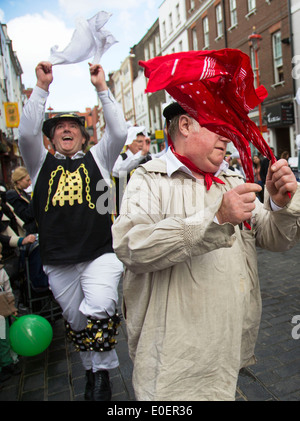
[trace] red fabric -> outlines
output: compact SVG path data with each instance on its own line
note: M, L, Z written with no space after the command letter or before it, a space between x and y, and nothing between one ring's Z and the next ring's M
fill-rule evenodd
M174 147L175 146L171 145L171 149L176 158L192 171L195 172L204 176L204 179L207 190L209 190L211 186L213 181L220 184L225 184L224 182L215 176L213 175L215 174L205 172L201 170L195 165L187 158L175 152Z
M204 127L231 140L239 153L246 176L248 182L254 182L253 166L249 141L265 156L274 163L276 159L254 122L248 117L248 113L266 98L268 94L265 88L261 86L255 90L253 73L248 55L234 49L224 49L215 51L193 51L178 53L157 57L147 61L138 62L145 70L145 76L149 78L146 92L154 92L164 88L184 109Z

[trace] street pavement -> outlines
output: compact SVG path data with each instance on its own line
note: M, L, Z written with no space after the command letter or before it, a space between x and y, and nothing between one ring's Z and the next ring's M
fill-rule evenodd
M274 253L258 249L258 262L263 304L262 320L256 350L257 364L241 371L238 381L236 397L236 401L300 401L300 339L296 339L300 334L300 267L299 263L300 243L288 252ZM22 371L20 375L14 376L0 386L0 401L84 401L85 373L81 364L79 355L66 340L63 321L60 317L53 325L54 336L51 344L47 350L38 356L21 358ZM112 371L110 375L112 386L112 401L119 402L135 402L135 397L131 381L132 371L132 363L128 355L126 329L124 321L119 331L117 350L120 362L120 367ZM120 284L120 296L122 296L122 284Z

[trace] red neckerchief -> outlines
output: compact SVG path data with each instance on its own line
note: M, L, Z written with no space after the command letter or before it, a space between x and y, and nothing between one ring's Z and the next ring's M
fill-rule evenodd
M170 148L175 157L181 162L188 168L192 171L196 173L200 174L204 176L205 186L206 184L207 191L209 191L213 181L217 183L224 184L225 184L223 181L216 177L211 173L205 172L201 170L187 158L175 152L173 145L171 145Z
M200 174L204 176L206 186L208 192L214 180L215 183L225 184L224 182L215 176L213 175L215 174L205 172L201 170L195 165L187 158L175 152L173 145L171 145L170 148L175 157L181 162L188 168L192 171L196 173ZM246 221L244 221L244 225L247 230L251 230L251 225Z

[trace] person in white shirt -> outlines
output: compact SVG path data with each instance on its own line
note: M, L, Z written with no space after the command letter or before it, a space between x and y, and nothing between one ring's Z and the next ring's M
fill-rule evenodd
M120 206L124 192L124 191L132 173L138 166L154 158L162 156L165 152L165 149L157 154L150 154L150 149L151 141L147 134L146 128L143 126L129 126L126 144L127 147L126 152L121 153L114 165L112 173L115 182L116 192L116 211L118 216Z
M33 206L39 229L39 239L42 261L54 296L62 308L68 335L80 353L86 371L87 381L85 392L85 399L102 401L111 399L111 393L108 370L116 368L119 363L114 345L120 318L116 310L118 299L118 284L123 271L123 265L117 258L113 251L111 233L112 218L109 209L101 207L101 200L110 183L110 174L113 166L124 145L127 134L125 119L119 106L108 89L105 80L105 75L101 64L90 65L91 82L95 87L102 104L106 125L105 133L98 143L85 154L85 147L89 139L84 117L69 113L56 116L43 122L46 102L49 92L49 87L53 80L52 65L48 62L40 62L36 68L37 84L24 108L19 127L19 144L21 153L31 178L33 187ZM54 156L44 148L42 131L50 139L55 149Z

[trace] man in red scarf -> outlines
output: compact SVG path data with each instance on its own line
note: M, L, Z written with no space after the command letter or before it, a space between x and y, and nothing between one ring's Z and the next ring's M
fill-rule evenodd
M228 144L232 136L242 151L246 145L242 128L230 130L230 119L221 124L221 111L216 109L219 127L213 124L213 109L206 110L211 120L182 102L169 105L164 111L168 128L169 149L161 158L152 160L137 169L131 179L124 194L120 216L112 227L115 252L126 267L123 283L124 315L127 325L129 353L134 363L133 384L137 400L163 401L234 400L239 370L256 362L254 351L261 315L261 302L256 255L256 246L275 251L289 250L300 238L300 189L285 160L273 161L267 176L266 189L268 193L264 205L255 196L261 187L249 179L246 184L242 176L229 170L224 158ZM229 96L224 104L236 121L242 114L248 131L251 127L242 110ZM175 75L180 63L166 58L171 63L170 76ZM221 69L230 67L229 58L221 56L224 66L214 64ZM240 104L246 104L247 94L242 89L239 93ZM237 92L238 85L232 86L229 81L228 91ZM185 89L178 85L174 85L172 89ZM247 71L243 79L250 79ZM256 131L252 139L258 137Z

